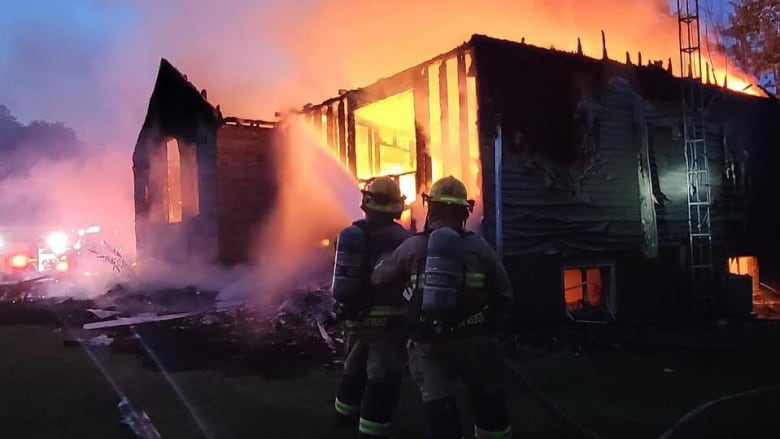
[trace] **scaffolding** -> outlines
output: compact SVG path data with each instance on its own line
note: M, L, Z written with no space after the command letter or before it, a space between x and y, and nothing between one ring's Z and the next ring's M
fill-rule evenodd
M687 177L689 241L690 258L688 262L692 284L694 308L699 311L707 312L712 310L713 295L712 286L713 274L710 175L707 151L704 97L704 90L702 82L702 63L699 9L699 0L677 0L678 21L683 110L683 130Z

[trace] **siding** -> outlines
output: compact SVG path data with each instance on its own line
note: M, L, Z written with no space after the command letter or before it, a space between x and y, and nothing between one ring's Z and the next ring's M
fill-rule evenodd
M638 158L639 144L635 120L635 96L629 91L608 90L601 95L595 109L593 132L597 139L592 150L581 159L569 165L551 161L539 155L508 154L504 157L503 170L504 248L507 256L539 252L613 251L639 248L643 245L639 206Z
M656 206L656 213L658 221L659 244L666 246L675 246L687 241L688 229L687 187L686 166L683 142L678 125L670 126L668 119L651 122L650 133L650 142L651 160L654 171ZM722 241L726 233L726 224L732 213L724 206L722 181L724 166L723 144L719 129L715 126L709 126L707 134L707 148L710 171L711 210L713 239L716 244Z
M272 145L274 133L273 128L231 125L222 125L217 132L217 162L216 193L218 241L218 258L222 263L229 264L239 263L248 261L251 255L249 251L256 226L269 214L275 200L276 186L274 167L274 155Z

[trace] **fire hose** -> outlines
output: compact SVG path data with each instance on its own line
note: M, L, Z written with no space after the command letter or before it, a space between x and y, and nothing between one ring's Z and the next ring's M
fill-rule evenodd
M780 385L765 386L767 387L758 388L718 398L707 402L695 408L687 413L681 418L658 439L668 439L673 438L675 434L679 431L681 427L689 423L689 421L713 406L729 401L773 391L780 390Z
M585 437L593 439L604 439L588 428L577 421L567 414L554 402L535 386L525 376L514 364L504 357L503 360L505 364L515 375L533 398L552 413L557 416L565 422L571 427L581 433Z

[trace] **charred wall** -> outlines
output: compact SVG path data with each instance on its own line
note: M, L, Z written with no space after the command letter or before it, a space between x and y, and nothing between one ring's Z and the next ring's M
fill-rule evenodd
M681 82L660 66L634 66L477 36L470 43L476 58L479 100L480 143L485 211L485 235L496 243L495 213L496 209L495 165L496 123L501 124L503 251L515 285L520 314L528 318L563 316L561 267L567 264L609 260L615 266L615 308L627 318L667 318L684 314L687 300L686 268L688 227L686 167L682 137ZM778 163L778 104L770 100L745 96L712 85L705 90L708 115L707 135L716 273L720 279L725 274L728 255L758 252L769 262L777 252L777 236L778 200L771 172ZM734 165L731 155L746 157ZM737 170L737 177L727 175L727 169Z
M217 131L217 155L216 168L218 252L218 258L222 263L231 264L246 262L251 258L250 249L256 228L270 212L276 200L277 186L274 162L275 158L273 146L274 136L274 129L270 126L231 124L221 125Z
M253 228L267 214L275 199L275 180L272 143L273 125L265 122L226 118L206 100L205 92L200 92L166 60L162 60L144 123L133 154L137 246L141 263L180 265L210 263L234 264L248 261Z
M494 240L495 213L494 120L501 123L503 135L503 243L505 256L539 253L575 252L589 249L606 251L641 248L642 242L638 199L637 156L639 145L635 120L635 105L630 91L607 87L609 76L592 60L515 43L475 37L473 41L478 71L479 113L485 206L485 226Z
M160 260L172 262L184 262L194 255L212 255L216 242L215 202L216 198L214 175L216 140L216 129L219 123L219 114L190 83L170 63L162 59L144 123L140 132L133 156L137 246L141 263L156 263ZM169 183L166 177L167 166L166 146L171 139L177 141L179 158L185 166L190 166L189 172L183 172L178 184L184 184L182 216L175 221L169 221Z

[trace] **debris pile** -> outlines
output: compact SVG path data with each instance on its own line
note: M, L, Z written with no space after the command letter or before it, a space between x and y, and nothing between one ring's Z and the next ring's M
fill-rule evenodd
M27 296L22 299L0 303L0 319L5 323L24 323L47 324L66 329L65 345L99 347L139 356L146 367L172 370L218 369L231 374L258 374L271 379L300 375L313 368L337 367L341 340L333 309L334 301L326 286L322 285L291 291L274 305L259 307L249 301L221 302L218 291L201 290L195 287L156 289L133 287L128 284L118 284L103 295L89 300ZM149 357L148 349L155 353L159 364Z

